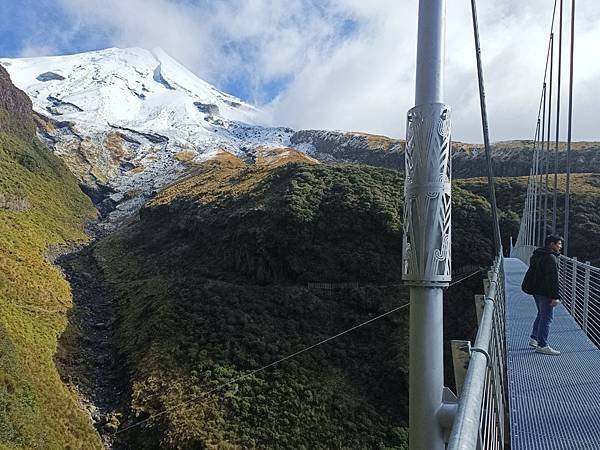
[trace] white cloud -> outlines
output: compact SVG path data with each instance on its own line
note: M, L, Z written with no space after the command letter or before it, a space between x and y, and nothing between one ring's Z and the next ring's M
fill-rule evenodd
M25 58L52 55L57 53L57 48L52 45L47 45L32 43L25 43L20 50L19 57Z
M399 137L404 136L406 111L414 104L417 0L252 0L196 1L182 0L57 0L73 18L73 29L102 29L115 46L161 47L205 79L221 87L233 79L246 78L254 89L249 100L260 101L270 83L285 81L285 86L276 99L264 106L272 122L300 128L327 128L365 131ZM495 140L533 137L538 106L553 0L498 0L493 2L479 2L479 15L491 137ZM447 8L446 101L453 106L453 133L455 140L482 141L469 2L449 2ZM600 40L600 1L580 0L577 4L576 68L574 107L574 139L600 139L600 133L594 119L599 115L600 67L596 57ZM568 90L569 2L565 2L563 94ZM561 110L566 120L567 105L566 97Z

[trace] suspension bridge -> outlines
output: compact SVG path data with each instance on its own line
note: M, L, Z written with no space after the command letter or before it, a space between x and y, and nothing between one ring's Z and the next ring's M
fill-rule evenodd
M489 199L496 256L484 280L483 295L475 295L478 329L475 341L451 341L456 393L444 386L443 347L443 290L451 285L451 107L443 101L443 73L446 0L419 0L418 37L415 106L407 113L404 221L402 271L404 283L410 287L410 302L191 398L178 406L189 403L294 357L410 305L409 433L411 450L584 450L600 450L600 269L569 255L570 169L573 100L573 60L575 33L575 0L571 0L568 107L566 158L566 187L563 222L559 224L558 185L558 162L564 31L564 0L554 0L544 76L535 128L534 148L518 236L507 248L503 248L494 187L493 160L490 147L482 62L475 0L471 2L484 145L488 169ZM555 308L550 340L562 353L554 356L537 353L528 343L537 308L532 297L522 292L521 284L534 250L544 244L545 236L559 232L564 235L564 254L558 257L559 295L563 303ZM164 410L117 431L121 434L169 411ZM315 289L350 287L322 283L308 286Z
M443 386L442 337L442 291L449 283L451 270L450 251L450 106L443 102L443 79L445 0L419 0L419 17L415 107L408 111L405 194L405 224L403 248L403 278L411 288L410 335L410 448L414 450L460 449L539 450L564 449L600 449L600 269L569 255L570 169L573 101L573 60L575 36L575 0L570 1L570 36L566 36L566 10L563 0L554 0L544 76L535 128L534 149L519 232L515 242L503 249L494 189L493 162L489 144L487 114L475 0L471 0L484 143L488 165L488 179L496 257L484 281L484 295L475 297L479 327L475 341L452 341L456 394ZM536 352L527 344L537 310L532 297L522 292L521 284L534 249L544 245L545 236L558 233L564 234L564 255L558 256L560 305L555 308L550 340L562 353L554 357ZM566 188L563 218L558 215L558 158L564 58L563 41L570 43L569 62L566 165ZM429 342L427 351L423 351L423 342Z

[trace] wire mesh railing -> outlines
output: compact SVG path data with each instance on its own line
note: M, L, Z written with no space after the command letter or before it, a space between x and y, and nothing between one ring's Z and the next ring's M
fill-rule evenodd
M586 262L586 263L578 261L577 258L570 258L561 255L559 259L559 291L560 297L565 307L576 321L581 327L596 346L600 347L600 268L595 267Z
M484 283L486 295L476 297L479 325L479 329L473 346L467 341L453 341L453 356L455 360L455 371L457 390L459 394L458 410L454 422L447 448L452 450L461 449L486 449L503 450L508 441L506 363L505 314L505 282L503 258L499 254L488 274L488 280ZM469 364L466 371L463 375L456 368ZM464 364L456 362L461 360L461 354L466 360Z

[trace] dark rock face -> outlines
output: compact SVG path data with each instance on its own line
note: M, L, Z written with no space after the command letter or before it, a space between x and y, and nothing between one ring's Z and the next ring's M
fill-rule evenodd
M405 141L376 135L316 130L301 130L291 137L292 146L301 149L322 162L331 164L348 163L361 163L404 171L404 155ZM533 141L516 140L493 143L492 148L495 175L505 177L529 175L533 153ZM452 152L452 173L454 178L467 178L487 176L487 166L483 144L468 144L454 141ZM573 142L572 147L571 170L574 173L600 172L600 142ZM558 152L558 171L563 174L566 170L566 143L560 142ZM550 171L554 170L554 145L551 144L549 164Z
M211 116L219 115L219 109L217 105L213 104L207 104L200 102L194 102L194 106L201 112Z
M43 82L52 81L54 80L61 81L65 79L66 78L61 75L53 72L46 72L37 76L36 79Z
M60 115L69 113L74 112L82 112L83 110L78 106L72 103L64 101L56 97L48 96L47 99L52 102L52 106L45 108L53 115Z
M28 96L13 85L9 75L5 68L0 65L0 132L14 132L23 135L33 135L35 132L35 127L32 116L32 103Z
M161 66L160 64L155 68L154 72L153 77L154 80L160 83L168 89L171 90L176 89L172 87L169 82L165 80L162 74L161 70Z

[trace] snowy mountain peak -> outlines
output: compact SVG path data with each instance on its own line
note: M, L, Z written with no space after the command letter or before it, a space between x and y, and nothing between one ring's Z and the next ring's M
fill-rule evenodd
M112 193L112 201L118 203L117 209L130 210L128 204L138 205L167 183L181 177L193 163L211 157L223 150L246 157L256 147L286 147L293 131L286 128L268 128L257 126L260 111L236 97L222 92L197 76L160 49L150 51L139 48L109 48L73 55L0 60L9 73L14 84L28 94L40 119L39 135L64 160L83 183L93 190Z
M114 123L124 126L138 126L145 123L152 127L169 128L172 124L168 117L161 117L158 110L170 110L172 120L189 122L203 119L209 104L215 106L211 109L225 119L254 123L257 110L239 99L219 91L215 87L200 79L160 49L150 51L138 48L108 49L72 55L10 60L0 60L7 67L15 84L31 96L35 107L56 116L63 115L62 119L74 119L91 123Z

